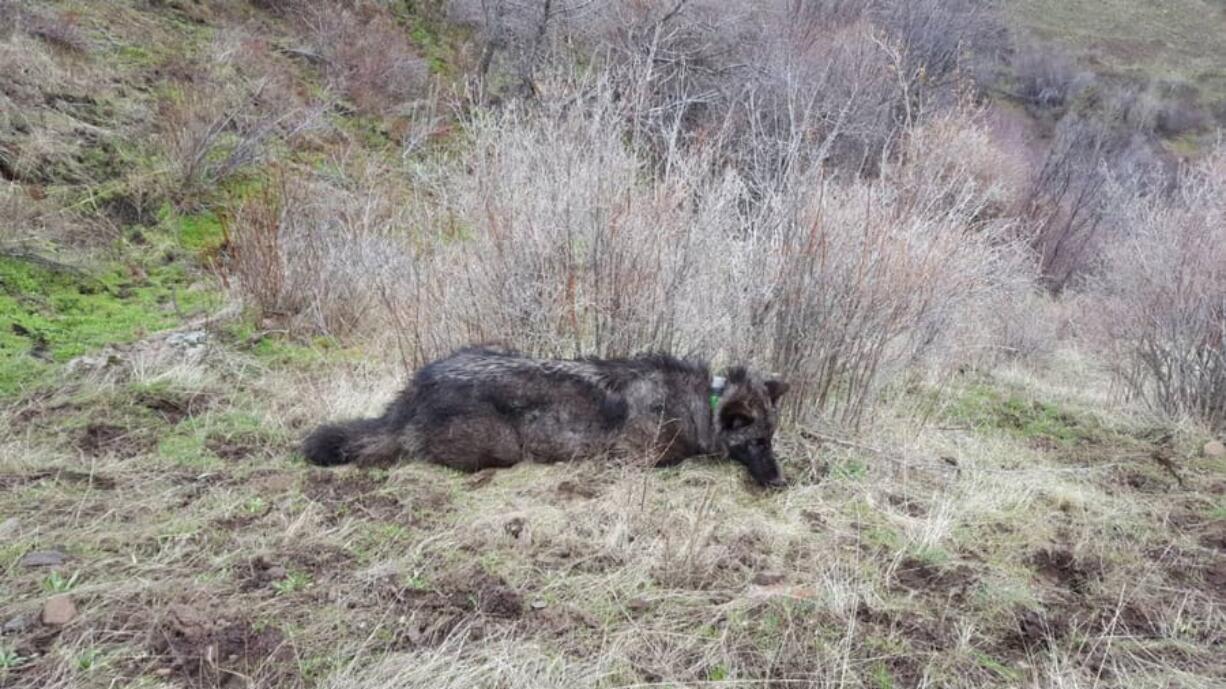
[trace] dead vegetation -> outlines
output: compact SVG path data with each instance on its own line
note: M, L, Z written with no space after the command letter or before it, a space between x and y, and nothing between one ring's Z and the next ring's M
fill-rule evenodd
M704 686L1213 687L1225 676L1226 466L1209 439L1223 426L1222 153L1178 165L1162 137L1193 136L1208 126L1189 98L1102 78L1068 56L1025 46L989 5L961 0L815 2L323 1L38 3L0 0L0 652L0 685L18 687L511 687ZM407 370L464 343L485 340L555 355L621 355L648 348L753 364L785 374L796 391L776 448L794 485L784 493L756 493L733 467L710 460L656 472L595 461L463 475L413 463L388 470L312 471L296 459L295 444L321 418L369 415L391 398ZM998 114L1011 104L1037 134L1031 140L1002 136Z

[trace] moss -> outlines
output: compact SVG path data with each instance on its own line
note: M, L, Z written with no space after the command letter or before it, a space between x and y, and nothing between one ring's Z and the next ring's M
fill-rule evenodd
M164 208L161 213L163 224L169 228L179 245L193 252L204 253L218 248L225 242L225 230L222 220L216 212L208 210L193 214L177 215L168 208Z
M10 395L39 380L50 368L105 345L130 342L178 323L184 317L213 305L216 296L207 290L189 290L190 278L181 265L150 262L144 266L135 261L110 266L94 275L49 269L28 260L0 257L0 321L10 324L0 335L0 396Z

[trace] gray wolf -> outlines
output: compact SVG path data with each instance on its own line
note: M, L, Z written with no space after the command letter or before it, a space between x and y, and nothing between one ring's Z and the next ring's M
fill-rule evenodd
M714 379L706 363L652 353L621 359L538 359L495 347L465 348L422 367L380 417L324 424L303 441L303 453L311 463L327 466L342 464L383 465L414 457L463 471L509 466L522 462L556 462L604 456L644 457L657 466L672 466L691 456L712 455L727 457L743 465L758 484L774 488L786 485L772 449L780 398L788 389L787 382L759 377L743 367L734 367Z

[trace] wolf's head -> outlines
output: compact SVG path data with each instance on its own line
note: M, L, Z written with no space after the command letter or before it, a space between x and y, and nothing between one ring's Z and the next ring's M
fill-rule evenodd
M754 480L763 487L780 487L786 485L773 452L772 443L778 420L778 401L789 388L787 383L778 380L761 378L738 366L729 370L724 380L717 380L712 391L711 404L713 411L719 449L732 459L745 466Z

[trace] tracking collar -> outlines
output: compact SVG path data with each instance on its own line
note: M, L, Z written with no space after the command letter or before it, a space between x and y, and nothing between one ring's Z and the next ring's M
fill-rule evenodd
M709 404L713 413L717 408L726 386L726 379L721 376L713 376L709 390Z

